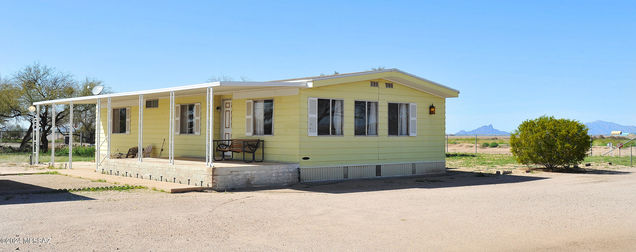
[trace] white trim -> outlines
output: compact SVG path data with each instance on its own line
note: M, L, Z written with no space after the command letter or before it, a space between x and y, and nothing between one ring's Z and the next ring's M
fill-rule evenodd
M317 111L318 113L318 98L310 97L308 99L307 115L308 115L307 121L308 125L307 128L308 132L308 136L317 136L318 128ZM313 114L312 116L312 113L311 109L312 107L312 103L314 104L315 110ZM312 127L313 124L313 129Z
M156 89L108 94L99 95L68 98L43 101L32 103L36 105L50 104L54 103L65 104L69 102L82 101L91 101L98 98L102 98L132 96L171 92L192 90L197 89L204 89L208 87L219 87L223 86L230 87L299 87L307 87L307 83L299 82L284 82L280 81L264 82L245 82L223 81L213 82L198 84Z
M206 112L206 127L205 132L206 132L205 136L206 150L205 157L206 155L206 167L212 167L214 161L212 157L214 153L213 134L212 136L213 130L213 117L214 109L213 96L213 92L211 88L206 88L206 104L205 108Z
M143 112L145 105L145 101L143 97L143 95L139 95L138 100L139 98L139 103L138 110L139 108L138 121L138 150L137 154L139 162L143 162L144 147L143 146Z
M193 134L196 135L201 135L201 103L194 103L194 109Z
M107 159L110 159L111 155L112 148L111 147L112 125L112 107L111 98L107 98L107 144L108 142L107 151Z
M175 104L174 106L173 104L174 110L174 124L173 129L174 127L174 132L176 135L180 135L181 134L180 130L181 124L181 104ZM174 99L173 102L174 104Z
M409 136L417 136L417 126L418 122L417 117L417 104L415 103L409 103L409 128L408 130Z
M460 91L438 83L418 76L405 72L395 68L390 68L392 69L387 69L374 71L370 71L353 73L348 73L329 76L317 77L306 80L311 81L324 80L342 78L347 77L351 77L367 75L381 73L390 72L394 72L403 74L420 80L425 81L437 86L453 91L459 93Z
M72 169L72 163L73 143L73 135L74 131L73 126L73 102L69 103L69 141L68 148L69 156L68 165L68 169Z
M40 105L36 105L36 117L35 121L36 123L34 127L36 127L32 130L35 131L35 135L34 139L36 139L35 152L35 164L39 164L39 153L41 141L41 137L40 116Z
M245 136L252 136L254 131L254 101L252 100L246 100L246 104L245 125Z
M175 131L174 133L175 125L175 96L174 92L170 92L170 96L169 109L170 110L169 117L169 139L168 154L168 158L171 165L174 165L174 153Z
M52 133L51 144L51 150L50 148L51 154L51 166L54 167L55 163L55 142L56 134L55 130L56 124L56 118L55 104L51 104L51 116L52 124L51 129Z
M101 159L101 136L100 138L102 128L101 123L101 99L98 99L96 103L96 126L95 130L96 134L95 139L96 139L95 144L96 149L95 152L96 172L97 170L98 172Z
M299 88L270 88L272 89L260 90L236 91L235 90L232 94L233 99L244 99L261 98L265 97L286 96L291 96L299 94Z

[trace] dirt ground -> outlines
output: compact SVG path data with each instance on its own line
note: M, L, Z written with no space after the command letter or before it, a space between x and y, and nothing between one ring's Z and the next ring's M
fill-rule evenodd
M46 250L69 251L104 250L145 251L274 250L294 251L373 250L483 251L490 250L577 250L634 251L636 247L636 175L629 168L588 174L557 173L516 171L511 175L492 175L482 176L466 170L449 170L448 175L436 177L366 180L320 185L300 185L287 189L234 192L213 192L170 194L146 190L7 195L0 195L0 250ZM38 184L36 180L30 181L27 174L20 182ZM25 238L40 238L39 243L25 242Z

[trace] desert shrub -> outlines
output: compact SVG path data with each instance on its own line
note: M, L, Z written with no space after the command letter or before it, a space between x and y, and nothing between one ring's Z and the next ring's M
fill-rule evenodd
M496 142L491 142L489 145L489 147L494 148L498 147L500 145Z
M556 119L552 117L543 116L536 119L524 121L511 135L510 139L511 151L519 163L526 164L538 164L550 169L559 167L568 168L576 165L583 161L590 146L591 140L587 133L588 131L587 127L581 123L577 121L565 119Z
M489 143L482 143L481 147L482 146L484 148L485 148L489 147Z

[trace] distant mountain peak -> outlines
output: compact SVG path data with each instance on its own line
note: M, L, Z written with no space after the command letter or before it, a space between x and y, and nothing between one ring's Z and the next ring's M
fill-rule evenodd
M469 131L462 130L456 133L455 135L508 135L511 133L495 129L492 124L488 124L490 125L485 125L473 130Z
M612 131L621 131L629 133L636 133L636 126L626 126L618 124L613 122L609 122L600 120L595 121L584 124L588 127L588 135L610 135Z

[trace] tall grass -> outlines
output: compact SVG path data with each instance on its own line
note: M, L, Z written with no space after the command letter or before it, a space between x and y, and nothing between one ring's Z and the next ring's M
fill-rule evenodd
M0 152L0 162L5 163L28 163L30 159L31 152L5 152L7 153ZM77 146L73 148L73 161L94 161L95 148L91 146ZM55 154L55 162L67 162L69 152L68 147L63 147L65 148L56 149ZM51 161L51 151L41 152L40 151L39 160L42 163L46 163Z

